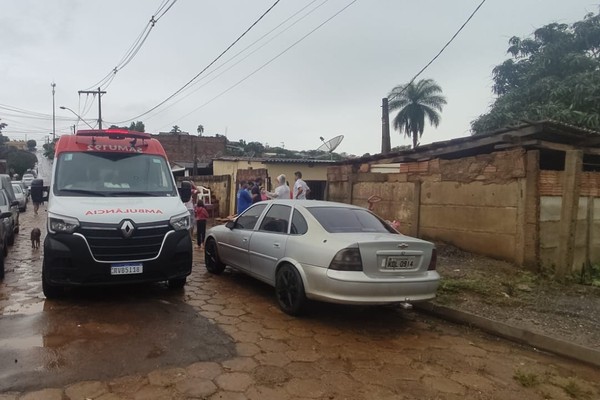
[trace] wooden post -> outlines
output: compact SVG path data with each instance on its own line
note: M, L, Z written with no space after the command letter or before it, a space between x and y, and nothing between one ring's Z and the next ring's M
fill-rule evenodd
M561 218L559 232L559 248L556 271L556 278L562 280L572 271L574 258L575 236L578 207L579 203L582 166L582 150L567 150L565 153L565 165L562 197Z

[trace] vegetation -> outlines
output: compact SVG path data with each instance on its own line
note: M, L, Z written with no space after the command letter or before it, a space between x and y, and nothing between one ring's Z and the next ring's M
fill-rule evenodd
M44 149L43 155L50 160L54 160L55 148L55 144L58 139L55 139L53 142L47 143L43 145L43 149Z
M131 131L144 132L145 132L145 127L144 123L140 121L136 121L131 123L128 129Z
M533 387L539 384L539 379L537 375L533 373L529 373L521 371L522 370L517 370L513 376L514 379L518 382L524 387L528 388Z
M512 37L509 41L508 52L512 57L493 69L493 93L498 95L489 112L480 116L471 123L472 133L477 134L517 124L521 121L551 119L595 130L600 130L600 31L600 14L589 13L581 20L570 25L555 23L548 24L536 30L531 38Z
M399 110L393 121L394 129L404 132L405 136L412 138L413 148L417 147L419 143L419 138L423 135L426 117L432 125L437 127L441 120L440 112L446 103L446 99L442 94L442 89L433 79L425 79L420 81L394 87L388 95L390 112Z
M21 175L28 169L33 168L37 161L37 157L29 151L18 149L12 146L6 144L11 140L1 133L2 129L6 128L7 123L0 123L0 159L5 159L7 162L7 166L10 174L15 174ZM29 147L29 140L27 144ZM35 140L34 143L35 148Z
M27 149L30 151L34 151L36 149L37 143L35 140L31 139L26 142Z
M202 135L204 132L204 126L202 125L198 125L197 130L198 136L202 136Z

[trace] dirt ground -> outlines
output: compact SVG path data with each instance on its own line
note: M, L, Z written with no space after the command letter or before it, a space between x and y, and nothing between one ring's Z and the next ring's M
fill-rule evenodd
M530 272L508 263L464 252L448 245L438 244L438 271L443 278L435 303L451 307L477 315L527 329L576 344L600 350L600 287L576 283L576 278L565 284L560 284L539 273Z

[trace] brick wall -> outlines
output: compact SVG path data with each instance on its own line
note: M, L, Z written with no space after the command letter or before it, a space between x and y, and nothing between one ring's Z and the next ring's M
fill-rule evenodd
M224 137L209 137L189 135L153 135L162 145L170 161L179 161L194 162L194 153L201 162L209 162L214 158L225 154L226 144L227 139Z

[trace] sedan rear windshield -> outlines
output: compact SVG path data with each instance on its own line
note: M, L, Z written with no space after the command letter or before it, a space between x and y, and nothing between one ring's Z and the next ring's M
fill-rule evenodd
M367 210L361 209L338 207L309 207L308 210L318 221L327 232L334 233L365 232L397 233L383 221Z

